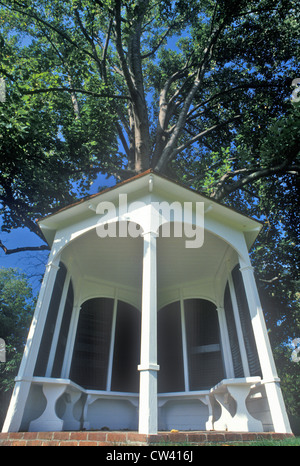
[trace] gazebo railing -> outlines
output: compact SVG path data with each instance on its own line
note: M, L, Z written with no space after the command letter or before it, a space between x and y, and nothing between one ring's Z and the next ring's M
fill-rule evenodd
M130 402L138 412L139 406L139 393L127 393L85 389L68 379L39 377L32 377L32 384L41 386L46 400L46 405L44 410L38 418L31 421L29 425L29 431L89 430L88 409L94 402L101 399L120 400L125 400ZM205 430L236 431L246 432L250 431L263 432L262 422L251 415L246 404L246 400L251 390L262 383L261 377L245 377L247 378L225 379L209 390L185 392L158 393L158 411L169 401L183 400L198 400L206 405L208 409L208 417ZM59 400L63 400L65 408L60 418L58 413L57 406ZM74 416L74 406L81 399L80 415Z

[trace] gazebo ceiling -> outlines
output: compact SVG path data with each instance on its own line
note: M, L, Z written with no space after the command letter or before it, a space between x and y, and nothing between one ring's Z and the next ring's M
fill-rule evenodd
M214 279L226 252L228 245L220 239L209 232L205 231L203 244L200 248L190 249L185 247L185 238L166 238L162 237L158 239L157 246L158 274L158 286L163 288L180 285L206 279Z
M73 262L71 266L75 267L81 276L118 284L126 287L141 288L142 278L143 242L143 237L133 238L129 237L125 238L99 238L94 229L73 241L65 250L62 258L66 263Z
M143 237L133 238L129 237L125 238L99 238L94 229L71 242L64 251L62 258L68 266L75 267L81 276L89 277L93 279L112 283L141 290L142 282ZM174 287L188 283L215 277L225 256L229 245L206 230L204 237L204 242L202 247L195 249L190 249L185 247L186 238L163 237L159 236L157 240L157 251L158 291L171 286Z

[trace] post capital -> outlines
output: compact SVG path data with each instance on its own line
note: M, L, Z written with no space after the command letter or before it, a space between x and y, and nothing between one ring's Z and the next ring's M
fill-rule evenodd
M155 238L159 236L159 233L157 231L153 230L148 230L141 233L142 237L144 237L148 235L152 237L153 238Z
M160 366L156 364L152 363L144 363L146 364L141 364L137 367L139 371L158 371L160 370Z
M254 267L251 265L247 265L245 266L241 266L239 270L243 273L244 272L249 271L253 273L254 271Z
M48 270L49 268L49 272L50 270L54 270L58 271L60 268L59 263L56 261L50 261L47 265Z

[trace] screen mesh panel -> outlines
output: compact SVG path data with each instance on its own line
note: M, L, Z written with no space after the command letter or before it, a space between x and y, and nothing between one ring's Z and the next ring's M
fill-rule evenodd
M158 392L165 392L184 391L185 388L184 383L183 360L181 327L180 302L174 302L161 309L158 313L158 363L160 367L160 371L158 373Z
M141 318L141 313L131 305L121 301L118 301L116 326L115 333L115 338L113 364L111 387L111 391L134 392L139 392L139 373L137 367L140 361L140 340Z
M67 270L63 263L59 263L59 269L57 272L52 294L49 306L46 320L43 332L38 355L34 371L34 376L45 376L48 360L55 328L59 307L63 289L66 276Z
M220 345L219 332L219 326L217 312L214 304L206 300L200 299L189 299L184 301L188 361L190 390L206 389L210 388L219 382L223 377L223 364Z
M244 373L242 363L237 333L232 304L229 287L228 282L225 289L224 302L224 306L227 326L230 345L234 370L235 377L244 377Z
M51 377L61 377L61 371L63 363L67 341L69 330L70 322L72 314L74 297L72 282L70 282L66 299L62 321L56 350L54 362Z
M95 298L87 301L82 305L79 318L70 374L70 378L75 382L87 389L106 390L109 353L114 300L109 298Z

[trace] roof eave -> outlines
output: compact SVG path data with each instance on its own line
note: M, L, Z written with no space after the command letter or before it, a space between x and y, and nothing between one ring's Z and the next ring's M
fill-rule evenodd
M244 230L247 236L247 247L251 247L263 226L261 222L240 212L233 208L211 198L202 193L195 190L154 171L152 168L131 178L121 182L96 194L91 195L61 209L54 213L37 220L38 225L50 246L53 241L56 231L60 229L60 225L66 222L66 220L72 216L79 217L88 211L92 212L89 207L93 206L93 201L98 197L102 197L106 198L108 194L125 187L128 189L131 183L137 183L141 187L143 183L143 178L153 175L159 179L163 179L178 191L182 194L186 191L190 191L195 196L200 196L206 202L215 207L219 212L224 214L229 213L236 223L243 220ZM142 183L138 183L139 179ZM146 181L145 186L148 185ZM133 189L128 191L134 191ZM117 192L113 194L117 195Z

